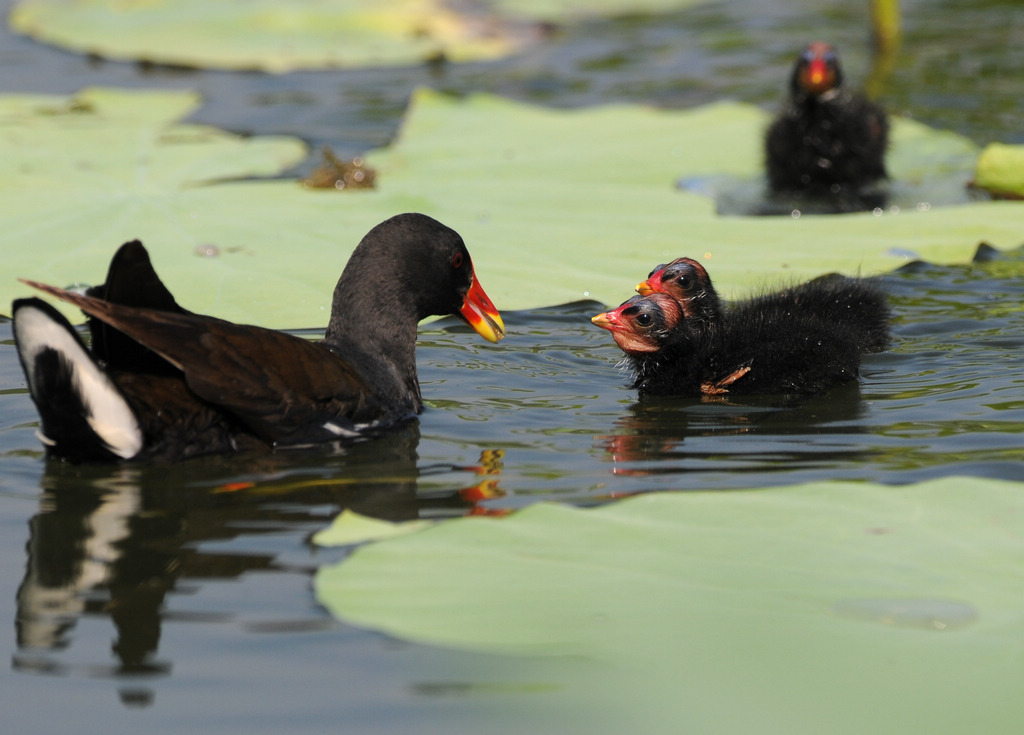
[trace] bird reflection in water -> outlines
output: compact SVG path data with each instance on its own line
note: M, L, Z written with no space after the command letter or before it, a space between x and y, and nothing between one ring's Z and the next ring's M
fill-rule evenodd
M435 518L490 512L483 504L503 494L498 484L503 462L502 450L483 450L477 464L466 466L444 465L418 467L419 422L413 421L372 441L332 449L325 447L235 458L209 458L174 464L71 465L54 461L46 463L39 512L31 519L26 571L18 592L17 646L12 668L23 672L114 677L132 675L132 686L120 692L124 706L145 706L152 701L152 691L139 684L139 676L167 676L173 672L167 651L159 651L163 622L226 623L252 611L240 608L212 612L182 611L180 594L194 595L203 583L237 579L250 571L291 570L294 564L279 561L274 553L224 553L208 548L246 535L293 533L297 548L308 542L310 525L325 526L344 509L392 522L426 517ZM81 619L108 617L116 632L112 648L113 660L81 667L68 663ZM328 617L286 622L296 630L335 625ZM473 473L476 481L464 486L458 475Z
M688 472L706 472L717 467L735 472L752 471L762 473L781 468L794 469L794 464L819 462L822 454L809 443L793 442L796 436L830 434L838 437L865 431L855 423L865 412L858 384L852 383L833 390L825 395L812 397L746 396L740 399L718 396L702 398L649 397L637 401L616 421L614 433L596 436L595 444L612 463L611 474L622 476L684 475ZM735 442L730 440L749 436L752 440ZM833 447L833 456L844 452ZM765 458L771 459L772 467L766 466Z

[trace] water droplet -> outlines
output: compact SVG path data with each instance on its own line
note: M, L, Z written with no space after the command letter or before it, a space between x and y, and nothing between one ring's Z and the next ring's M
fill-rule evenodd
M916 206L917 211L922 212L930 210L931 206L929 202L919 202Z
M590 292L588 291L584 291L583 294L585 297L589 297L590 296Z
M877 207L872 210L872 214L875 216L880 216L884 214L883 208Z
M791 217L794 219L798 219L801 215L801 211L798 209L793 209L791 212Z
M900 213L900 207L897 205L892 205L889 209L890 213L895 215Z
M216 245L210 244L199 244L195 246L194 251L198 256L211 258L218 256L220 251Z

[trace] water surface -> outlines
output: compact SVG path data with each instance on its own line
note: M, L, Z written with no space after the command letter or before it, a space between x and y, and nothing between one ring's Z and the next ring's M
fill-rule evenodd
M453 320L423 327L418 362L428 409L420 419L375 442L239 458L209 458L168 466L75 467L44 461L7 322L0 323L0 617L6 624L0 647L10 666L0 674L0 712L10 733L51 733L69 725L89 733L136 727L152 733L330 731L358 733L543 732L572 713L559 712L558 675L533 662L445 651L404 643L335 622L315 601L309 583L315 568L345 553L312 548L308 538L346 507L389 520L505 512L542 499L589 505L636 493L765 487L829 478L900 484L951 474L1022 480L1023 384L1020 355L1024 336L1024 253L1017 251L955 268L915 263L882 279L896 310L893 349L865 359L860 382L818 398L734 401L638 400L616 367L620 355L606 332L588 322L605 305L580 303L506 315L510 338L491 346ZM575 106L625 101L680 108L728 97L774 107L793 52L811 38L828 37L843 51L851 77L864 79L871 70L859 4L728 0L664 17L587 22L564 30L522 57L492 64L271 75L152 69L85 59L0 32L0 90L69 93L91 84L200 90L206 101L194 118L243 133L289 133L350 156L391 140L411 90L420 83L459 93L485 90L540 104ZM891 110L976 139L1022 142L1018 116L1023 44L1019 7L1013 2L904 2L907 36L882 95ZM636 274L624 274L623 296L654 263L637 263Z
M581 303L508 315L509 338L497 346L485 344L461 324L446 321L423 328L419 358L427 409L420 420L371 443L234 458L208 458L167 466L78 467L42 460L33 407L22 386L8 323L0 324L0 421L2 554L0 612L8 622L11 669L2 696L15 698L17 732L33 732L58 692L96 722L112 726L139 709L174 714L165 726L146 717L147 730L175 732L186 721L207 729L215 712L216 732L277 730L285 719L320 726L344 715L350 732L439 732L459 721L480 733L503 707L527 707L538 728L564 717L551 693L559 685L538 675L547 664L449 652L397 642L333 622L311 597L310 578L317 565L337 559L342 552L317 550L308 539L344 507L391 520L503 512L541 499L588 505L639 492L744 488L835 478L901 483L954 474L1024 479L1020 451L1024 429L1024 379L1019 368L1024 329L1024 252L960 267L913 265L882 280L893 296L897 338L892 350L866 358L861 381L818 398L736 401L636 400L616 366L619 354L607 334L588 323L599 304Z

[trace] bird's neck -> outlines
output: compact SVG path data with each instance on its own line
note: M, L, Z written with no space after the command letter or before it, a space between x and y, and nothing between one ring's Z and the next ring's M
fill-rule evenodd
M626 356L623 364L633 376L633 388L654 393L678 392L683 393L689 392L698 382L698 374L699 354L711 338L710 334L698 330L693 332L677 333L656 352L631 354Z
M415 351L419 316L415 305L398 291L388 292L384 283L369 294L365 284L349 285L343 277L335 290L331 317L324 338L324 345L347 360L367 379L382 396L401 397L413 403L412 412L420 412L422 405L416 367Z

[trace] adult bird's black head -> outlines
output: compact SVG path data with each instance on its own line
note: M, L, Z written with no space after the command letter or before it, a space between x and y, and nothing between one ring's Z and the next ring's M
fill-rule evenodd
M460 235L440 222L421 214L410 213L395 216L371 229L353 252L334 291L331 319L324 339L328 344L358 334L364 339L383 329L394 328L396 319L414 331L416 323L429 316L456 314L488 341L497 342L504 336L504 326L500 316L477 279L469 252Z

